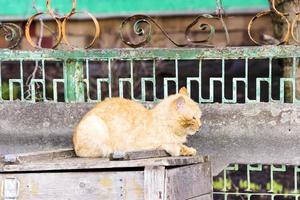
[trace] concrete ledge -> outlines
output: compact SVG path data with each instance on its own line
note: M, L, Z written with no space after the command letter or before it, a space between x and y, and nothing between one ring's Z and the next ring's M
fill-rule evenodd
M260 104L210 104L200 105L203 111L203 127L198 134L189 138L190 145L196 147L200 154L210 155L213 163L214 173L217 173L230 163L244 163L287 164L300 165L300 105L294 104L258 103ZM93 105L88 103L78 104L54 103L33 103L10 102L8 103L0 103L0 154L37 151L71 147L71 134L75 125L80 119Z

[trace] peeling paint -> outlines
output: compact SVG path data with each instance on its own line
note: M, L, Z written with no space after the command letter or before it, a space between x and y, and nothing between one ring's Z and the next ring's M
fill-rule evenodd
M46 60L61 60L67 58L76 60L81 59L108 59L106 58L117 59L166 59L170 58L187 59L205 58L208 59L219 59L223 58L227 59L248 58L257 58L255 59L272 57L285 58L290 58L293 51L293 57L300 57L300 46L288 45L282 45L278 46L271 46L235 47L213 48L145 48L133 49L129 48L115 49L81 50L72 50L68 51L62 50L50 50L44 49L36 51L27 51L13 50L1 49L0 59L11 60L17 60L21 59L28 60L39 60L42 58Z

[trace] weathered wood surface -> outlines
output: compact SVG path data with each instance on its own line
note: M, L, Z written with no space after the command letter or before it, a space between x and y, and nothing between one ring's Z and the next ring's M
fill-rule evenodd
M35 169L35 171L30 172L25 170L16 173L8 172L4 172L0 173L0 197L11 197L7 199L30 200L49 200L56 199L60 200L71 199L69 200L90 199L133 200L143 199L148 200L212 200L212 185L211 166L209 161L206 162L174 167L175 166L148 165L143 168L135 168L132 170L129 168L123 168L128 164L124 164L121 172L120 168L112 169L102 169L86 170L90 168L82 170L70 171L67 168L62 171L57 170L52 172ZM122 163L122 160L117 163Z
M201 163L207 161L207 157L195 156L193 157L175 157L159 158L145 159L125 161L111 161L107 158L76 158L78 157L70 158L61 158L44 160L40 160L20 163L21 164L8 164L0 163L0 173L7 172L30 171L68 170L96 169L120 168L124 168L124 167L128 168L150 166L148 165L155 166L177 166L188 165L197 163Z
M147 150L141 151L123 152L115 152L110 155L110 160L135 160L139 159L156 158L163 157L167 157L171 156L164 150L160 150L156 149L158 150Z
M17 198L19 200L82 200L86 199L93 200L99 199L116 200L139 200L144 199L143 192L144 190L143 171L137 171L119 172L116 171L112 172L81 172L71 173L67 172L61 173L34 173L0 174L0 184L6 178L16 178L19 182L19 194Z
M72 148L68 148L66 149L60 149L44 151L40 151L28 153L10 154L8 154L0 156L0 162L10 164L16 163L21 163L33 161L45 160L49 160L59 158L65 158L76 157L76 155L73 149ZM170 156L165 150L161 150L157 149L158 150L144 150L140 151L122 152L115 152L110 155L109 160L134 160L151 158L170 157Z
M166 171L166 175L165 184L166 188L165 195L167 200L172 200L195 199L199 198L200 199L204 199L203 195L212 195L212 181L211 166L210 162L205 162L207 163L198 164L170 169Z
M75 153L73 149L69 148L67 149L62 149L43 151L33 152L29 153L11 154L3 155L0 159L0 163L9 163L11 164L16 163L16 164L20 163L24 163L34 161L47 160L51 160L59 158L68 158L75 157Z
M271 163L300 165L300 145L298 144L300 140L300 105L294 104L259 103L257 104L211 104L199 105L203 111L203 126L199 133L189 138L189 144L196 148L201 155L211 155L215 174L217 173L230 163L262 163L269 164ZM0 154L23 152L29 152L50 149L67 148L71 147L71 134L75 125L80 119L94 104L88 104L40 103L35 104L13 102L15 103L0 103Z
M144 176L144 190L145 188L144 195L144 199L147 200L165 200L165 176L166 172L165 170L165 166L147 166L145 167Z

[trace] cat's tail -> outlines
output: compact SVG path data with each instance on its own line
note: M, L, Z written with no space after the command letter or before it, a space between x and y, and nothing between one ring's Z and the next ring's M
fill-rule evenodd
M105 122L101 118L96 115L86 115L80 122L76 128L73 137L73 143L75 152L77 156L82 157L107 157L113 152L112 148L110 144L109 131L107 126Z

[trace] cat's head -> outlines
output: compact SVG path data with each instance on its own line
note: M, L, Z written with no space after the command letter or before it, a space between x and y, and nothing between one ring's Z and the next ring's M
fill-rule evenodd
M177 134L188 135L192 135L196 133L200 128L202 124L201 125L201 120L200 120L202 113L199 107L198 103L194 102L188 95L187 89L184 87L182 87L179 92L179 93L175 95L172 99L171 105L172 107L174 116L177 123L179 127L180 131L178 130Z

